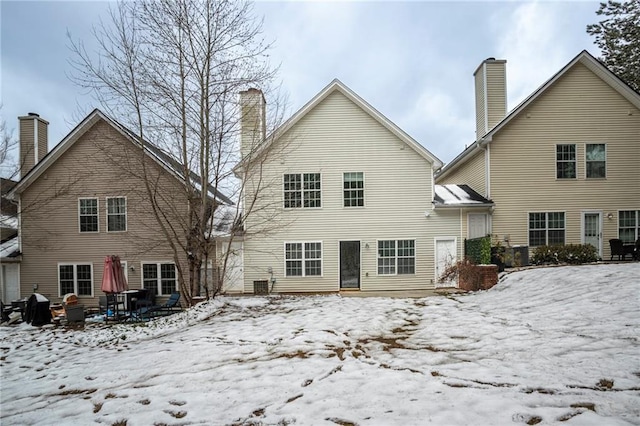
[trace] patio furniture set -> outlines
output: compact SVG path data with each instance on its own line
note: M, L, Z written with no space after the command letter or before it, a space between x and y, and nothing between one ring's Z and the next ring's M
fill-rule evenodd
M611 260L613 260L614 256L618 256L618 260L625 260L626 256L630 255L632 260L640 260L640 238L634 242L636 243L625 244L621 239L610 239L609 241L611 252Z
M163 304L155 304L155 295L153 291L146 289L128 290L121 293L113 293L99 297L100 314L104 315L106 321L148 321L156 317L171 315L182 310L180 303L180 293L176 292L171 294L168 300Z

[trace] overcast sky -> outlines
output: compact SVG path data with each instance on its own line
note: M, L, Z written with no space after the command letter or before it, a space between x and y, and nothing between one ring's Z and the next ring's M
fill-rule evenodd
M482 60L491 57L507 60L508 109L511 109L585 48L597 57L601 54L585 31L586 24L597 22L598 2L553 1L537 2L425 2L257 2L254 8L256 14L264 17L264 36L275 43L271 55L274 64L280 64L280 79L289 99L289 113L295 112L334 78L338 78L373 106L446 163L475 139L473 73ZM99 105L71 82L67 33L91 46L91 26L106 18L107 2L64 2L4 1L0 2L1 26L1 83L2 115L9 130L17 130L17 117L34 111L49 122L49 148L55 146L86 114Z

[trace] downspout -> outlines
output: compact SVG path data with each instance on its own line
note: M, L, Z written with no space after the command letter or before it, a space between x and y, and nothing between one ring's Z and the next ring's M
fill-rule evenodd
M491 198L490 173L490 148L489 144L492 140L491 136L481 138L478 142L478 147L485 149L485 192L486 190L485 198Z
M22 253L22 221L21 217L22 213L21 202L21 195L19 195L18 202L18 249L20 253L21 255Z

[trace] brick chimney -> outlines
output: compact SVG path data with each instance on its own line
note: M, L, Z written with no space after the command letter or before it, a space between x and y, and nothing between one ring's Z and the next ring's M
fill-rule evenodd
M241 143L240 150L242 158L251 157L257 148L262 142L266 135L266 102L263 94L261 90L255 88L251 88L240 93L241 123Z
M29 113L25 116L18 117L19 123L19 158L20 178L22 178L47 154L48 148L48 121L44 120L36 113Z
M481 63L474 73L475 85L476 119L476 140L481 138L506 116L507 107L506 86L506 60L497 60L494 58L488 58Z

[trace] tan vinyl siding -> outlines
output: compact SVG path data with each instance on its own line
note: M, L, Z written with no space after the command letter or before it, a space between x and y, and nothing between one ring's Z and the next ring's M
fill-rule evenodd
M491 61L486 64L487 84L486 82L487 108L487 120L488 126L487 131L490 130L506 116L506 84L505 61Z
M244 246L245 276L245 292L253 292L253 281L270 279L270 267L276 280L274 292L318 292L339 290L339 241L361 241L361 290L422 289L433 287L433 234L438 230L434 222L424 216L431 207L432 167L428 162L339 92L335 91L308 113L275 144L288 146L287 155L267 163L264 167L267 172L263 179L273 183L271 195L261 198L259 205L273 203L274 219L268 222L272 229L269 235L246 235ZM322 181L322 207L315 209L283 209L282 181L284 173L320 173ZM416 275L377 276L377 240L415 240L416 264ZM312 242L323 242L323 277L284 277L284 242ZM343 172L364 172L365 207L343 207ZM248 218L247 229L250 234L266 222L258 223L270 214L265 214Z
M581 211L592 210L603 212L603 240L604 257L609 258L609 239L618 237L617 210L640 210L640 111L613 89L581 64L577 64L510 123L494 135L491 145L491 196L497 206L493 216L493 231L498 234L510 234L512 244L528 244L528 212L566 211L566 243L581 243ZM605 143L607 152L606 157L607 179L585 179L585 143ZM575 144L577 155L577 179L556 179L556 144ZM612 221L605 218L610 211L613 215Z
M477 71L474 76L475 84L475 100L476 122L476 141L488 132L486 122L487 118L486 113L485 96L484 71L484 63Z
M474 156L467 160L464 165L461 166L449 173L444 177L436 182L441 185L448 184L467 184L477 192L483 196L487 196L486 183L486 160L485 162L486 151L481 148L477 148Z
M156 221L151 212L140 173L140 151L104 121L98 121L32 184L21 194L22 242L21 288L22 296L30 294L34 285L38 284L38 292L55 302L60 300L58 281L58 263L92 264L93 268L93 298L80 296L81 304L96 307L101 285L104 257L108 255L117 255L135 270L128 270L129 288L142 288L142 261L159 262L173 262L173 254L159 230ZM171 204L174 210L170 215L186 215L185 203L180 202L182 193L178 189L179 182L153 162L148 162L148 171L158 186L158 197ZM127 197L127 232L106 232L106 197ZM98 198L99 233L79 233L78 198Z
M24 177L33 167L35 164L34 125L36 120L29 118L20 119L19 139L20 143L20 177Z

